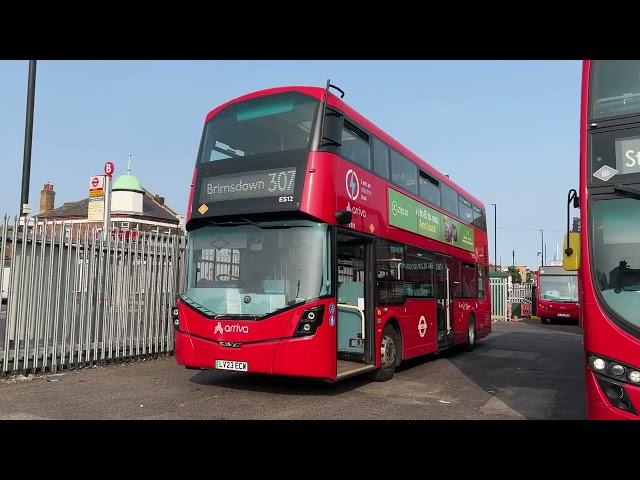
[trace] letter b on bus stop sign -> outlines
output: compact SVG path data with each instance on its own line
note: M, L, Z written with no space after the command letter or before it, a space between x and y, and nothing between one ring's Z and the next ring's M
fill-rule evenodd
M113 175L115 168L114 169L114 164L111 162L106 162L104 166L104 171L105 175L110 177Z

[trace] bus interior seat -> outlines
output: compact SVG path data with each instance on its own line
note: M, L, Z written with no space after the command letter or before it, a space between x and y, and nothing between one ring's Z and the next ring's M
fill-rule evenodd
M362 312L355 307L343 305L338 305L338 352L344 352L354 354L364 354L364 346L357 346L354 342L360 338L364 338L362 327L363 317Z
M359 347L353 344L352 340L360 338L364 338L364 313L358 307L358 300L364 298L364 282L344 282L338 286L338 351L357 354L364 354L364 346Z
M358 306L358 298L364 298L364 282L344 282L339 285L338 290L338 303L347 305Z

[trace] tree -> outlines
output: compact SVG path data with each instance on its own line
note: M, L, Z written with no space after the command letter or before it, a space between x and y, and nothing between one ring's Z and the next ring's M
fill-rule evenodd
M521 284L522 282L522 278L520 273L516 267L514 266L509 266L508 269L509 272L512 277L512 282L515 283Z

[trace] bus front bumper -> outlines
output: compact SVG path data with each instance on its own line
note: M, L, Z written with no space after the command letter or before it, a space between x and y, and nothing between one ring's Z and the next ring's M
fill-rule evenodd
M188 368L207 369L216 369L216 360L235 362L246 362L246 371L250 373L273 374L317 378L335 380L336 374L336 361L327 361L327 352L322 352L313 337L289 338L242 344L238 346L223 347L219 342L195 336L179 330L175 330L175 353L177 363Z

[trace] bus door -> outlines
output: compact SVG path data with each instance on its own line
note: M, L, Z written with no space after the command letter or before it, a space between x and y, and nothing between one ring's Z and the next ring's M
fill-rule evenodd
M337 373L338 378L374 368L373 349L373 284L372 280L373 256L372 242L369 238L362 236L339 231L337 235L336 255L337 259Z
M436 291L437 313L437 328L438 348L443 348L454 344L453 323L453 313L452 290L450 270L450 259L441 255L435 255L435 273Z

